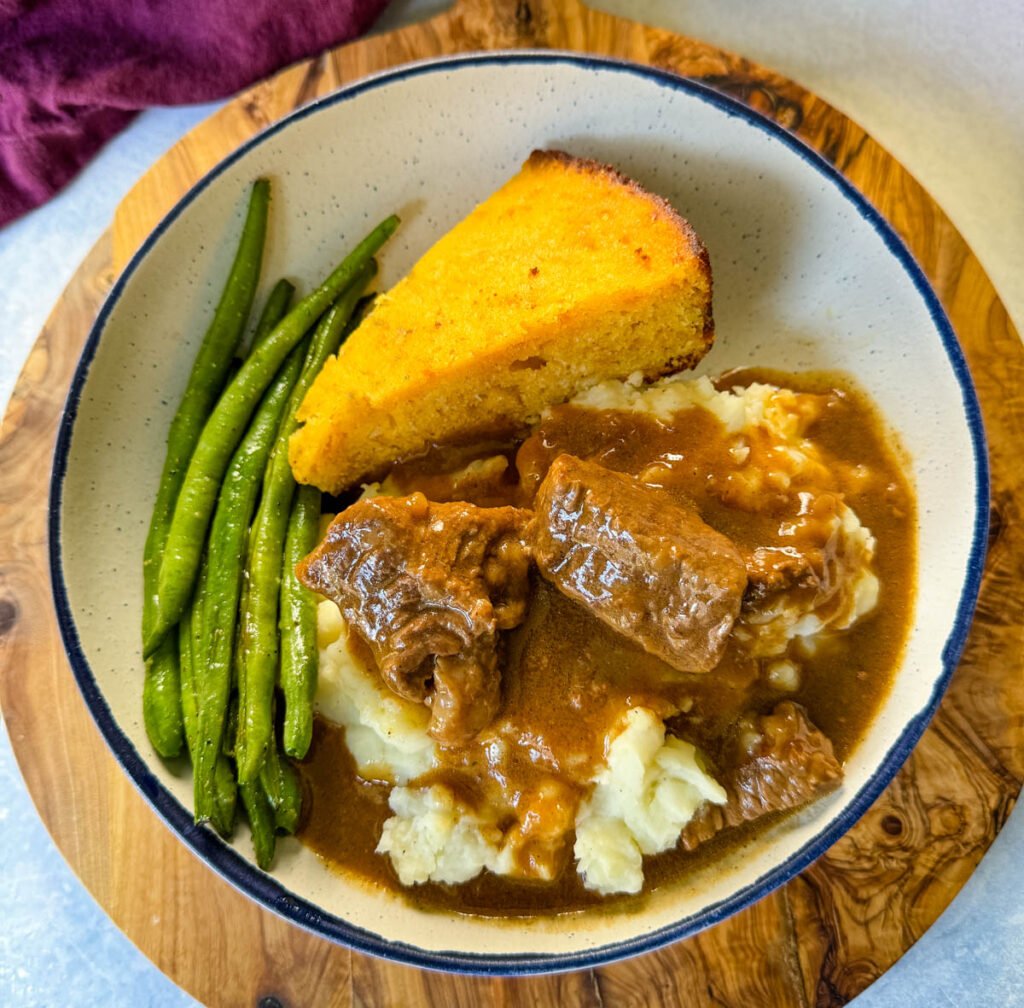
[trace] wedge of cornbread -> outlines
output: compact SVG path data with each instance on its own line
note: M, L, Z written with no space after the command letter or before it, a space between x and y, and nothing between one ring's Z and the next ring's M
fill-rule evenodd
M299 409L300 427L290 441L290 459L296 479L334 493L384 470L395 460L416 455L432 443L446 443L474 433L521 429L546 407L598 382L640 371L650 378L694 366L712 343L711 274L706 249L689 224L664 201L607 166L554 151L534 151L519 173L430 248L406 277L378 299L372 311L315 380Z

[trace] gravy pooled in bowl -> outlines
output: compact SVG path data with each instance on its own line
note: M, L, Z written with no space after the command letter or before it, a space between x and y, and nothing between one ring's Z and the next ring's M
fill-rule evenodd
M915 574L913 494L868 399L836 375L794 376L750 371L709 378L606 382L546 411L524 441L435 450L394 470L335 520L324 542L301 569L305 583L333 599L321 604L320 718L311 755L301 767L309 798L301 839L339 867L403 892L422 906L493 915L553 912L604 903L657 887L839 785L844 761L884 696L906 638Z

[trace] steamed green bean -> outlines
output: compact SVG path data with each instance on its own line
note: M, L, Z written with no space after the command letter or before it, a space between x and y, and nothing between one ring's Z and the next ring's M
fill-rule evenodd
M223 749L231 683L232 659L246 540L261 477L283 411L302 364L301 345L293 351L270 386L228 468L211 527L208 546L209 568L203 599L203 631L200 649L204 659L195 670L198 711L198 753L194 765L195 814L198 821L210 820L216 814L215 803L219 792L217 780ZM270 294L253 338L256 348L286 312L295 288L287 281L281 280Z
M325 309L346 289L396 228L399 220L393 215L377 226L316 290L301 301L275 328L265 341L249 356L216 405L197 442L176 503L167 538L157 585L157 615L144 644L145 655L152 654L180 617L194 584L201 551L225 470L255 408L284 359Z
M144 549L143 564L144 586L142 632L144 642L150 639L157 621L159 567L184 475L202 428L226 379L231 362L242 335L259 276L269 204L269 182L259 179L253 186L239 245L219 302L193 364L186 389L169 430L166 455ZM177 646L170 640L157 650L146 647L143 700L144 721L150 740L160 755L169 758L180 754L183 737Z
M368 262L319 324L280 427L267 466L259 508L250 533L247 564L248 577L246 603L240 616L239 719L236 753L239 781L252 781L259 772L273 738L271 707L279 659L278 610L285 535L296 484L287 457L287 442L296 425L295 414L324 359L337 348L346 325L374 269Z

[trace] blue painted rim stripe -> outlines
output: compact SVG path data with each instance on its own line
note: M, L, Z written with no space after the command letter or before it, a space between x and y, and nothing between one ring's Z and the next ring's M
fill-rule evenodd
M815 861L861 817L903 764L937 709L965 644L981 582L988 529L989 476L986 446L979 404L962 350L938 299L909 250L878 211L829 161L781 126L707 86L666 71L621 61L557 51L543 50L472 54L414 63L363 80L307 105L250 139L195 184L143 243L111 290L86 341L70 387L57 438L50 489L49 531L51 580L58 621L71 666L86 703L111 749L148 801L192 849L242 892L299 926L357 950L416 967L463 973L510 976L586 969L649 951L703 930L759 900ZM941 654L943 667L926 706L910 720L877 769L839 817L789 859L738 892L702 912L636 938L577 953L558 954L482 955L451 951L431 952L392 941L331 915L285 889L206 828L194 825L191 813L164 788L115 721L83 653L67 594L61 556L60 515L74 423L89 368L108 318L135 270L164 232L208 185L249 151L294 122L363 93L408 78L470 66L531 65L560 65L630 74L688 94L773 136L835 185L876 232L916 287L938 332L960 388L974 454L976 486L975 515L967 572L952 629Z

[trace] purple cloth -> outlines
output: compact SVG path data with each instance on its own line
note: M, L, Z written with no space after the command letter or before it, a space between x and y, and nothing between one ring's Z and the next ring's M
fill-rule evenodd
M286 65L360 34L370 26L388 0L0 0L0 226L40 204L69 182L106 141L129 123L138 110L148 106L196 103L224 97Z

